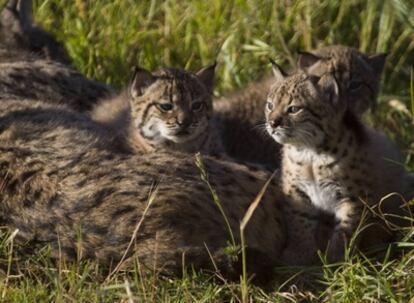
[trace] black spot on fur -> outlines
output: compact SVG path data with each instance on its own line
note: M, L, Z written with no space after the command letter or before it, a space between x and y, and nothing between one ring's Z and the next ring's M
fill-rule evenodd
M112 213L112 219L117 219L117 218L122 216L127 213L134 212L138 211L137 210L137 207L133 205L129 205L119 208L117 208L116 211Z

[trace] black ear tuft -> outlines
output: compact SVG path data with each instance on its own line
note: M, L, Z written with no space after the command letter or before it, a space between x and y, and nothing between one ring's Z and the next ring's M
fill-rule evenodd
M23 31L19 13L18 8L18 0L11 0L6 3L6 4L1 12L0 17L0 21L2 28L3 31L9 31L13 33L14 34L18 34L23 35Z
M17 12L17 5L19 1L20 0L10 0L5 4L5 8L9 9L13 11Z
M277 81L281 81L285 79L288 75L275 61L270 58L269 59L270 63L272 64L272 68L273 74L276 80Z
M24 29L28 29L32 27L33 25L33 12L32 1L30 0L19 0L17 9L19 14L21 23Z
M129 90L130 95L134 98L136 98L140 96L144 93L145 88L149 86L155 81L155 77L148 71L139 67L135 67L134 70L132 79L131 84Z
M3 26L8 27L13 31L21 31L26 30L30 29L33 25L33 15L32 0L9 0L6 4L1 14L1 22ZM19 28L21 25L22 29Z

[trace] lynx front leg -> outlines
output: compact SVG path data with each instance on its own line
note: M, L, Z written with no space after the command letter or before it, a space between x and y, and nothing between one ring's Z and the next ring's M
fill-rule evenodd
M334 225L331 217L319 214L313 207L303 204L301 205L291 205L284 209L287 224L286 227L288 236L288 240L281 256L281 265L288 266L295 266L312 265L320 263L319 251L326 251L327 243L331 236Z
M327 253L328 261L335 262L343 260L345 253L346 248L350 241L353 235L357 228L362 216L363 205L361 203L357 198L353 199L344 199L336 209L335 216L338 221L337 225L335 228L328 245Z

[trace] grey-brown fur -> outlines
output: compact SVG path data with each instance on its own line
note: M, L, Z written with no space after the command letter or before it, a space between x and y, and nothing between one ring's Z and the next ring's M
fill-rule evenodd
M70 82L66 89L72 85L76 75L65 66L34 56L24 56L12 62L4 62L0 73L0 109L0 155L2 183L0 216L2 223L10 228L19 228L18 239L30 242L29 247L35 248L50 244L53 256L74 259L77 253L78 241L82 238L80 256L97 260L107 267L120 260L129 242L136 224L140 220L150 192L154 184L158 183L158 194L137 237L137 243L126 256L137 255L144 266L152 267L155 258L159 267L167 266L169 270L181 272L182 253L187 252L186 261L198 268L212 268L212 263L204 245L209 247L213 256L219 255L222 261L226 259L223 250L229 237L225 226L205 184L201 180L193 158L180 154L162 153L132 156L115 152L112 140L104 130L84 116L55 103L68 100L69 93L53 82L56 78L65 79ZM250 173L243 167L206 158L212 184L217 188L220 198L232 197L223 201L223 207L228 215L237 240L238 224L247 207L268 175L260 173ZM272 210L276 206L275 199L267 198L247 232L248 242L253 250L256 246L264 257L267 266L268 258L274 263L285 241L284 234L280 232L279 213ZM82 98L86 97L82 90L71 94L75 101L69 105L83 107ZM218 177L232 178L232 172L238 176L240 184L229 188L232 181ZM262 224L253 223L257 220L265 222L266 230L257 230ZM238 188L244 196L234 200ZM81 75L79 81L83 83Z
M222 256L216 261L227 270L232 269L223 250L228 244L229 236L225 223L194 163L194 158L180 153L154 153L139 155L113 153L111 145L108 149L98 126L86 118L63 107L57 107L30 100L3 100L0 104L0 163L2 182L0 217L2 225L19 229L17 237L18 241L29 241L31 247L41 247L50 243L53 256L74 259L78 256L97 260L106 266L120 260L142 215L151 191L155 188L157 193L130 252L126 256L137 256L143 265L151 268L155 260L158 267L168 271L181 272L182 253L186 254L187 262L199 268L212 268L205 244L213 256ZM258 254L254 266L264 262L265 268L282 262L281 255L292 228L285 224L285 218L291 225L289 206L278 191L275 178L245 231L248 249ZM221 200L222 206L231 225L237 243L239 243L239 224L248 207L270 174L258 171L250 171L247 167L206 157L205 162L211 183ZM316 246L308 248L294 263L316 262ZM314 229L319 224L315 214L306 213L311 219L308 223L309 241L315 243ZM250 271L260 270L253 266Z
M63 65L54 61L39 59L23 59L19 61L9 62L0 62L0 90L2 93L0 99L14 98L17 96L22 96L26 98L41 100L48 103L55 104L65 104L78 111L83 112L90 111L96 103L98 99L104 98L114 93L111 88L105 85L88 79L68 66Z

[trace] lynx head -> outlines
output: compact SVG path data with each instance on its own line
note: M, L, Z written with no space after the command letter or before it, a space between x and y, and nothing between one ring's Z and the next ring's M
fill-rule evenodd
M381 74L385 63L386 54L366 55L353 48L340 45L334 45L317 50L311 53L305 52L301 53L298 60L298 67L310 75L321 76L328 72L334 73L342 92L341 96L348 104L350 110L355 114L360 115L367 111L369 108L374 109L376 105L376 101L378 93Z
M184 143L195 139L205 132L209 124L209 121L212 115L212 96L215 64L200 70L196 74L182 70L170 68L166 69L162 69L152 73L143 69L137 68L131 85L129 89L133 122L135 127L137 127L143 137L156 144L168 142L177 143Z
M294 145L298 147L317 148L321 146L326 140L326 136L337 129L341 124L346 111L346 105L339 99L339 88L334 76L330 73L324 75L320 77L307 75L305 72L299 72L288 77L280 67L274 64L273 69L275 77L275 82L268 96L265 110L267 131L272 136L274 140L281 144L285 144Z

